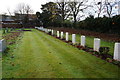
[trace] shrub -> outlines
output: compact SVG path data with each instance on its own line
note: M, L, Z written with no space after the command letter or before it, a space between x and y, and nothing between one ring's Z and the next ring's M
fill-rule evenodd
M4 30L3 28L3 34L7 33L6 32L5 28Z
M93 54L99 54L99 52L95 51L94 50Z
M114 61L110 58L105 59L109 62L113 62Z
M9 31L8 27L7 29L6 27L6 33L10 32Z
M120 15L116 15L118 16L113 16L112 18L106 17L104 16L103 18L99 17L100 18L95 18L92 16L87 17L85 20L79 22L79 25L78 25L80 29L90 30L93 31L105 33L109 33L120 34L119 28L120 24Z
M113 61L112 63L116 65L120 66L120 61Z
M109 50L109 47L100 47L99 51L101 55L102 54L108 54Z
M50 31L48 33L50 36L52 32Z

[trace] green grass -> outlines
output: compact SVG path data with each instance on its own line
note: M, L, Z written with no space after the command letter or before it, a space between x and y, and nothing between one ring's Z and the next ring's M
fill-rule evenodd
M101 40L101 47L109 47L110 49L109 53L107 53L113 56L114 52L114 46L115 42L110 41L106 41L102 39ZM86 46L93 48L94 40L95 37L87 36L86 37ZM76 34L76 42L77 44L80 43L80 39L81 35L80 34ZM69 40L72 40L72 34L69 34ZM57 34L55 30L54 32L55 36ZM64 39L65 37L65 32L64 34Z
M0 41L2 38L2 28L0 28Z
M0 51L0 79L2 79L2 53Z
M0 52L0 79L2 79L2 52ZM2 28L0 28L0 41L2 38Z
M55 38L37 30L34 30L34 29L30 32L28 32L28 31L24 33L23 38L16 46L16 48L13 53L10 54L6 56L3 56L3 78L13 78L11 77L18 78L118 78L118 72L119 68L116 66L112 64L106 62L94 56L76 48ZM14 58L11 58L11 54L14 55Z

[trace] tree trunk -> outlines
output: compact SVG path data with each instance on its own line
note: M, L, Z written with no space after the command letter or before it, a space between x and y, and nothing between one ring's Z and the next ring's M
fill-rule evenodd
M74 13L74 22L72 28L76 27L76 24L77 20L76 19L76 15Z

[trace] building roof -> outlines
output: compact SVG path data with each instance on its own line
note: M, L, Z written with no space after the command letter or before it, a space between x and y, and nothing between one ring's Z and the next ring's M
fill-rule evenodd
M2 15L0 19L0 21L14 21L13 17L11 16Z

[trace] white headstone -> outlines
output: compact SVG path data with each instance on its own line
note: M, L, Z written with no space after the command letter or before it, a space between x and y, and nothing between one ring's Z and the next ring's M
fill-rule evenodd
M0 52L1 52L5 51L6 47L6 42L3 38L1 41L0 39Z
M85 48L85 36L81 36L81 46L84 46Z
M68 41L68 35L69 35L67 31L66 33L66 41Z
M43 30L45 33L45 28Z
M63 39L63 32L61 32L61 39Z
M47 33L51 32L50 31L50 29L47 29Z
M75 44L76 42L76 38L75 34L72 34L72 43Z
M114 59L120 61L120 43L115 43L114 52Z
M45 29L45 32L48 33L48 29Z
M57 37L59 37L59 31L57 31Z
M50 29L47 29L47 33L51 32L50 31Z
M54 35L54 30L53 31L52 29L51 34Z
M94 51L95 51L99 52L100 44L100 39L98 38L94 38Z
M41 30L44 31L44 29L45 28L41 27Z

